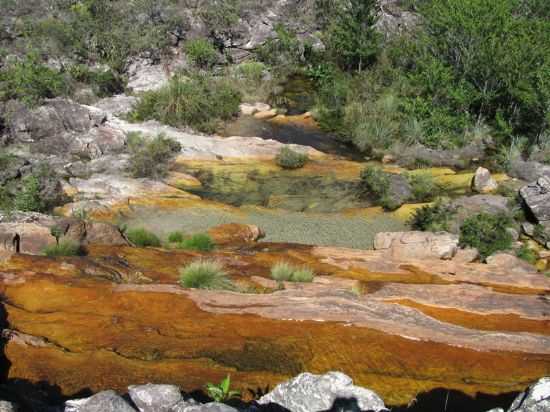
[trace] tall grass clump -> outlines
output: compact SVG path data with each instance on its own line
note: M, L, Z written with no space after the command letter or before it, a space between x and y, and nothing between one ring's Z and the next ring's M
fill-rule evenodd
M128 145L130 153L129 171L135 178L156 178L165 176L168 171L170 159L181 150L181 145L177 142L160 134L152 139L148 140L138 133L131 133L128 137Z
M74 256L79 256L83 254L83 250L80 244L76 242L69 240L65 240L60 242L53 245L47 246L43 252L46 256L51 257Z
M221 121L228 120L238 113L241 100L241 93L231 82L223 78L219 78L209 75L194 74L189 77L181 75L174 77L168 85L157 91L146 92L141 98L131 115L132 120L143 121L153 119L175 127L189 126L203 132L210 133L214 132Z
M313 270L305 266L299 267L294 266L287 262L282 261L275 264L271 269L271 278L279 282L287 281L288 282L300 282L304 283L313 281L315 274Z
M213 260L198 260L189 264L180 270L180 285L185 288L213 290L234 290L235 287L225 272L222 264Z
M143 228L134 228L136 229L131 229L127 231L126 235L129 241L133 244L138 247L161 247L161 242L157 235Z
M215 244L211 237L207 234L199 233L201 234L195 234L187 238L182 239L176 246L180 249L198 251L207 252L211 251L215 248Z

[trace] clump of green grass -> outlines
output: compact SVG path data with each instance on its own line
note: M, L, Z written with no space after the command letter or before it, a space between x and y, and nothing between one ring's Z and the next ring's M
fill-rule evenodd
M73 256L78 256L83 255L83 250L80 244L76 242L69 240L65 240L58 243L46 247L43 252L46 256L50 257Z
M175 231L168 234L168 242L173 243L179 243L184 241L185 237L182 231Z
M143 228L137 228L135 229L131 229L127 231L126 235L129 241L136 246L141 247L161 247L161 242L157 235Z
M179 242L177 246L180 249L207 252L211 251L215 248L215 244L211 237L207 234L201 234L196 234Z
M234 290L235 287L225 272L222 264L213 260L198 260L191 263L180 270L180 286L187 288L213 290Z
M287 262L277 262L271 269L271 278L279 282L287 281L290 282L298 282L305 283L312 282L315 276L314 271L310 268L305 266L299 267L294 266Z
M301 168L305 165L308 160L308 155L294 151L287 147L283 147L279 152L276 158L276 163L281 167L285 169L297 169Z
M538 257L537 253L531 248L526 245L522 245L522 246L518 251L517 249L516 256L521 259L522 259L531 264L536 264Z

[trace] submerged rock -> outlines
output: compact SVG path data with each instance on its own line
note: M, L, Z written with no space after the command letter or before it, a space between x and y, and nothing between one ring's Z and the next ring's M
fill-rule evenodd
M334 404L345 399L355 403L362 410L382 411L387 410L381 398L374 392L364 388L353 385L352 378L340 372L330 372L323 375L316 375L309 373L304 373L289 381L279 385L271 392L260 399L258 403L263 404L276 403L293 412L306 412L330 410Z

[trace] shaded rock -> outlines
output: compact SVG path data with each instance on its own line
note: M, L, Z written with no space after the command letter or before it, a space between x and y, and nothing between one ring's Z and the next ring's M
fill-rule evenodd
M491 175L489 170L482 167L479 167L476 171L473 179L472 180L472 189L479 193L489 193L497 189L498 185Z
M133 402L138 408L140 412L170 412L174 406L184 400L183 399L180 390L177 386L171 385L146 384L146 385L131 386L128 388L129 394Z
M208 233L217 245L229 245L231 244L236 245L255 242L266 236L262 229L254 225L241 224L235 223L230 223L217 226L208 230Z
M535 182L530 184L520 189L520 195L529 209L530 211L539 223L550 222L550 177L542 176Z
M386 250L390 253L391 257L397 260L418 259L432 258L439 259L451 259L457 253L459 237L456 235L445 232L432 233L432 232L410 231L412 232L383 232L379 233L375 236L374 245L374 250Z
M479 161L485 157L485 144L482 142L474 142L461 148L446 150L431 149L421 145L408 146L400 145L396 145L392 152L398 160L399 164L405 166L412 166L416 165L420 162L434 166L441 166L459 169L464 169L468 167L477 160Z
M404 176L399 174L389 173L388 175L390 183L389 186L388 195L392 203L399 206L403 205L408 200L412 197L412 189L408 179Z
M114 391L108 390L99 393L88 398L77 400L71 400L66 402L64 411L67 412L135 412L135 409L130 406L125 400Z
M541 379L535 384L528 389L525 393L521 394L515 399L508 412L544 412L550 410L550 378L546 377Z
M508 269L512 271L531 273L536 270L534 266L523 260L511 254L503 252L498 252L486 258L486 263L491 266L495 266Z
M1 400L0 403L0 412L17 412L19 409L17 405L11 402Z
M330 372L323 375L316 375L308 373L304 373L289 381L279 385L270 393L262 397L259 401L260 404L276 403L294 412L301 412L322 411L331 409L336 400L341 399L355 399L361 410L368 410L377 411L386 410L384 403L377 394L367 389L355 386L351 378L344 374L339 372Z
M481 195L465 196L456 199L451 203L455 207L460 208L469 216L480 213L486 213L493 214L504 213L508 211L508 198L498 195L487 195L479 194Z
M174 412L238 412L237 409L221 403L217 403L213 402L215 403L210 403L202 405L196 404L192 404L185 406L178 405L178 407L173 409Z
M538 162L532 161L524 161L521 159L512 160L508 169L508 174L513 177L520 179L527 182L532 182L543 176L550 178L550 166Z

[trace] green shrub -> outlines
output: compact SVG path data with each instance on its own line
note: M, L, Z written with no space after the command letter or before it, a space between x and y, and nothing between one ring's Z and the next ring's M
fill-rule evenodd
M537 253L531 248L526 245L522 245L520 249L516 251L516 255L517 257L526 261L531 264L536 264L538 257Z
M212 239L208 234L195 234L188 238L184 239L178 243L177 247L181 249L198 251L207 252L211 251L215 248L215 244Z
M429 231L435 232L444 231L448 231L451 229L451 225L456 216L456 210L448 204L441 201L437 201L432 205L427 205L420 208L416 209L408 222L414 230Z
M409 174L407 177L410 184L413 195L414 200L418 202L425 202L430 201L436 197L437 197L440 191L440 187L436 184L432 175L427 173L419 173L415 174Z
M219 262L210 260L200 260L191 263L180 270L180 285L183 287L188 288L214 290L234 290L235 287L225 272L223 266Z
M239 105L241 101L241 93L228 80L204 75L194 75L189 78L178 76L174 77L167 86L157 91L146 92L141 98L131 116L135 120L141 121L154 119L166 124L177 127L190 126L204 132L214 132L219 122L223 120L228 120L239 111Z
M260 62L252 61L244 62L238 65L236 68L237 73L246 79L255 84L260 83L263 77L263 74L266 69L266 65Z
M125 86L125 82L122 76L110 70L100 71L95 71L84 65L80 64L69 67L69 73L73 79L79 82L91 85L94 92L98 97L106 97L116 95L124 92Z
M71 256L78 256L83 254L83 250L79 243L69 240L65 240L58 243L46 247L43 252L46 256L50 257Z
M390 178L388 174L379 168L368 166L360 173L360 185L359 189L362 196L366 196L370 195L378 199L383 199L388 197L388 193L390 189Z
M210 41L203 39L194 39L186 41L184 48L187 55L191 61L194 65L200 68L206 69L210 68L216 64L218 58L216 50Z
M34 106L40 103L43 99L55 97L69 93L68 83L62 74L55 70L51 69L40 62L36 54L29 54L22 60L10 65L5 69L0 71L0 101L6 101L12 99L18 99L30 106Z
M171 243L179 243L183 241L185 236L184 236L183 232L179 231L177 231L169 233L168 237L168 241Z
M181 151L181 145L177 142L171 139L167 138L162 134L151 140L147 140L139 135L133 134L128 136L128 145L131 155L129 165L129 170L134 177L139 178L150 177L155 178L165 176L168 171L168 163L172 156Z
M134 245L138 247L161 247L161 242L157 235L143 228L137 228L135 229L131 229L126 232L126 235L129 241Z
M463 223L460 229L460 247L472 247L478 249L480 256L484 259L496 252L511 249L513 240L511 235L507 230L511 225L511 219L507 216L503 214L494 215L485 213L480 214L467 218Z
M281 167L285 169L298 169L304 167L308 160L307 154L300 153L293 150L285 146L286 147L281 148L278 154L275 159L277 164Z
M314 272L311 268L305 267L297 267L292 265L287 262L277 262L271 269L271 278L279 282L287 281L290 282L312 282L315 276Z
M27 175L22 180L22 187L16 194L14 198L14 208L21 211L30 211L39 212L44 211L45 207L40 192L40 181L35 175Z

